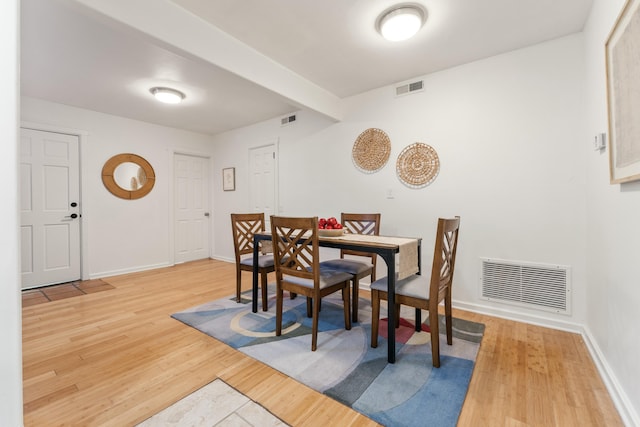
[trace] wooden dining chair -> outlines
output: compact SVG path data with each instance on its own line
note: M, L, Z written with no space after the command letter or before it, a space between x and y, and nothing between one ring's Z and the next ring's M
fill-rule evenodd
M374 253L363 252L344 249L340 251L340 259L324 262L328 267L351 274L352 288L352 322L358 322L359 280L365 277L371 276L371 282L376 281L376 267L377 255ZM368 214L356 213L341 213L341 223L348 232L352 234L356 234L379 235L380 221L381 214L377 213ZM356 258L345 258L345 255Z
M242 271L253 272L253 260L254 238L255 233L265 231L265 222L264 213L250 213L248 214L231 214L231 219L236 262L236 301L241 302L241 281ZM267 300L267 278L269 273L275 271L274 260L273 254L260 254L258 261L258 271L261 278L262 302L263 311L267 311L268 307Z
M330 269L319 261L318 222L318 217L302 218L294 218L271 216L272 237L276 269L276 336L280 336L282 328L283 296L284 290L307 297L307 315L312 317L312 339L311 348L314 352L317 347L318 322L320 311L320 301L324 297L341 289L344 308L344 317L345 329L351 330L349 281L352 275Z
M414 275L397 282L395 289L396 314L399 314L400 305L404 304L415 308L416 332L421 330L421 310L428 310L432 352L433 367L440 367L439 336L438 307L440 302L444 301L447 343L452 346L452 318L451 291L454 272L460 221L460 216L450 219L439 218L438 222L431 273L424 271L422 275ZM388 300L388 289L387 276L372 283L372 325L371 346L377 348L380 307L380 299Z

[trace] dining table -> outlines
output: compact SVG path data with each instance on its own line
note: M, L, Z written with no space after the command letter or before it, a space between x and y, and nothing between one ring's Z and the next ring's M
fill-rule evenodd
M336 237L318 236L319 246L323 247L373 253L379 255L385 262L387 267L388 289L388 363L395 363L396 354L395 345L395 284L398 279L396 259L401 250L407 244L414 246L417 257L412 274L421 274L421 238L386 236L378 236L355 234L344 234ZM260 242L272 240L271 232L265 232L254 233L253 258L252 312L257 313L258 309L258 290L259 284L258 265Z

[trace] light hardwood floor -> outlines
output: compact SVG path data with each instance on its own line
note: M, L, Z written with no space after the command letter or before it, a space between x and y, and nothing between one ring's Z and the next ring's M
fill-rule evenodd
M205 335L171 318L169 314L235 293L235 265L226 262L204 260L156 270L105 278L116 289L23 308L24 417L26 426L125 426L134 425L219 377L293 426L369 426L377 424L358 413ZM621 421L579 335L456 310L454 316L486 324L486 328L470 386L459 421L461 426L622 426ZM250 286L249 273L244 276L245 290Z

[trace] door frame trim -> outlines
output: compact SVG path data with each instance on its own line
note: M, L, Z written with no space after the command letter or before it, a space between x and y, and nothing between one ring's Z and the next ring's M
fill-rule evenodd
M64 134L78 137L79 163L79 191L80 217L79 221L80 243L80 276L82 280L90 280L89 263L89 241L87 221L87 217L89 217L90 208L83 197L83 182L88 182L88 173L83 166L86 162L86 154L83 148L88 141L89 133L88 131L72 128L26 121L20 121L20 129L27 129L39 131Z

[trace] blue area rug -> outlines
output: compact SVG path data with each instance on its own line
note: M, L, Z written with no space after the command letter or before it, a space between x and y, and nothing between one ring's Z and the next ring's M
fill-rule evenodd
M271 298L268 312L251 313L250 292L246 292L240 304L231 297L215 301L174 314L172 317L207 334L352 408L385 426L455 426L464 401L485 325L457 319L453 321L454 337L452 346L446 345L446 335L440 334L441 368L432 368L430 337L427 322L423 327L423 332L416 333L412 323L405 316L413 318L413 309L403 308L401 325L396 334L396 364L387 364L386 320L381 322L378 348L370 348L371 320L370 301L360 299L359 322L353 324L350 332L344 329L342 305L339 292L323 299L319 322L318 347L316 352L311 351L311 319L306 317L306 300L301 297L291 300L285 295L283 321L283 336L275 337L275 299ZM441 316L440 332L445 331ZM381 318L386 317L383 304Z

